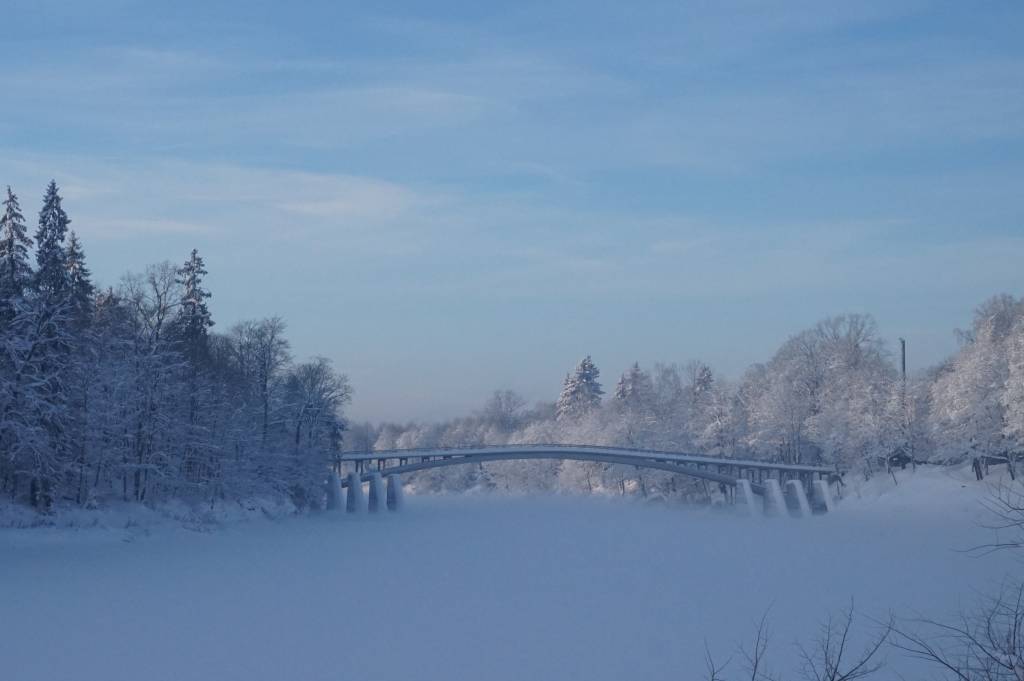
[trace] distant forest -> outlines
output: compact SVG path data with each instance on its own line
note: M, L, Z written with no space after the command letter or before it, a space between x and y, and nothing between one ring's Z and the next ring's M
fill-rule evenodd
M599 369L588 355L568 374L558 400L531 406L515 392L499 389L476 414L440 423L347 424L343 413L353 394L349 381L324 358L294 362L280 317L246 321L216 333L203 259L195 249L179 265L163 262L124 276L117 288L96 289L55 182L49 184L31 237L16 196L8 187L0 221L0 494L45 512L57 503L93 506L112 500L143 502L284 499L299 509L320 507L327 468L352 450L528 443L601 444L788 462L825 463L868 476L894 463L1012 460L1024 450L1024 301L1004 293L980 304L971 329L959 332L960 348L946 363L904 378L870 315L844 315L827 319L787 340L769 361L751 366L738 381L726 381L704 362L628 367L606 391ZM684 476L595 463L531 461L494 463L422 472L410 478L413 487L432 491L482 489L521 491L557 490L711 500L711 489Z

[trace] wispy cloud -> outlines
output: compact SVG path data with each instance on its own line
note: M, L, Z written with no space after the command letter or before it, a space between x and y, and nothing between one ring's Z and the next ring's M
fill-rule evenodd
M57 179L99 279L114 282L123 270L200 248L210 267L220 319L288 311L299 344L321 353L351 353L400 384L416 374L414 352L394 341L415 327L458 367L473 340L509 351L513 337L483 338L481 318L532 330L517 342L573 350L580 334L604 343L609 318L631 318L637 342L668 347L705 331L711 353L724 346L701 320L709 316L759 342L742 320L756 319L777 336L836 305L893 310L892 286L921 295L922 327L948 329L951 306L1020 281L1024 123L1024 56L1016 30L1023 14L1013 3L976 8L911 0L677 3L584 6L574 0L508 5L487 12L313 3L297 21L293 8L271 4L243 17L234 6L186 1L122 13L117 2L77 7L23 2L5 15L14 37L0 45L6 67L0 74L0 186L10 181L30 215L51 176ZM76 29L54 42L48 16L59 11ZM409 359L391 372L389 351Z
M86 230L89 236L93 236L103 239L118 239L159 234L181 235L183 236L209 234L217 228L208 224L175 220L138 217L131 218L111 218L96 220L92 220L86 224Z

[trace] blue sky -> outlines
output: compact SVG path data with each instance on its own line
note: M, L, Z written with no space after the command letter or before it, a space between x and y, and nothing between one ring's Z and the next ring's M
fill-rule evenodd
M908 338L911 368L936 362L956 348L952 328L967 325L974 305L997 291L1024 294L1024 5L1018 2L787 2L517 3L178 2L6 0L0 52L0 183L10 183L33 214L49 177L56 177L97 279L113 285L125 271L164 259L182 261L195 246L207 260L218 329L244 318L281 314L288 321L295 354L330 356L355 384L354 418L439 418L471 410L495 387L512 387L532 399L553 399L565 373L582 354L592 354L610 384L630 362L705 360L729 378L770 355L787 336L833 313L872 312L887 339Z

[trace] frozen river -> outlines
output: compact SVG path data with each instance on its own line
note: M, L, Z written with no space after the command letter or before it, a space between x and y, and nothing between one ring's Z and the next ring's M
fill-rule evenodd
M723 661L752 636L761 615L770 608L773 667L784 670L793 660L793 641L812 637L827 611L847 607L852 597L864 616L883 617L890 611L946 616L1019 566L1008 553L981 558L959 552L988 538L977 526L979 513L967 497L921 504L853 503L832 516L800 520L756 520L613 500L573 498L412 498L402 514L248 523L204 534L163 527L127 542L119 531L0 530L0 677L20 680L338 680L698 679L703 677L704 642Z

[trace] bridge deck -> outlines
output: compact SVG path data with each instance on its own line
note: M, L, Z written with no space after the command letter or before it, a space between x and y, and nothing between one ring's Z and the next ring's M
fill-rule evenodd
M384 450L365 452L350 452L342 454L342 461L384 461L424 457L435 458L440 457L459 458L460 462L498 460L507 460L515 458L564 458L578 460L603 460L606 456L625 460L615 462L629 465L631 460L635 460L637 464L653 462L682 465L691 467L718 466L752 470L783 471L788 473L825 475L836 472L834 467L799 464L789 464L752 460L724 458L665 451L584 445L531 444L519 445Z

